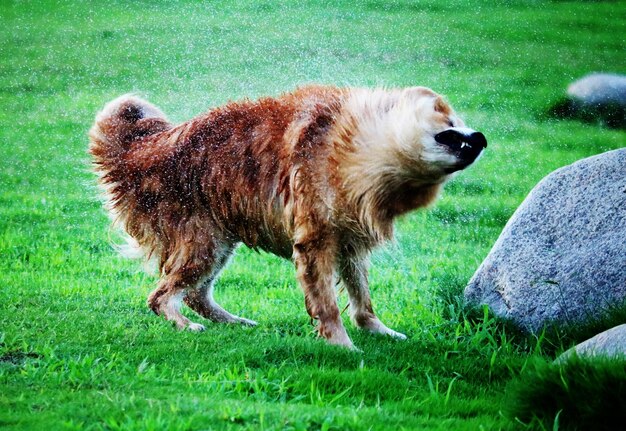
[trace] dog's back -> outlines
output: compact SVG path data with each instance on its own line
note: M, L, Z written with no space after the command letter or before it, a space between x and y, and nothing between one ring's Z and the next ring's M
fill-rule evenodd
M107 193L108 208L127 233L138 242L144 253L157 258L162 271L171 249L178 247L170 242L175 238L218 234L234 242L240 241L253 248L262 248L284 257L290 257L292 252L290 211L284 210L293 204L294 185L305 184L311 197L319 198L327 178L309 178L299 182L297 176L309 176L323 168L307 169L310 164L323 164L329 149L324 135L338 115L341 91L333 88L312 86L278 97L228 104L174 127L167 120L162 112L148 102L133 96L123 96L109 103L98 116L90 132L90 152L94 157L96 170Z

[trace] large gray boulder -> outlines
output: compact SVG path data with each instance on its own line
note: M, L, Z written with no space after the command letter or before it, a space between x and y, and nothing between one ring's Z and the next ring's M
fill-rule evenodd
M626 147L579 161L556 171L546 177L535 187L509 220L494 246L465 289L465 298L468 304L474 306L486 304L496 315L510 320L528 331L535 332L547 324L576 324L594 321L610 311L626 306Z
M577 357L590 358L595 357L618 358L626 359L626 324L622 324L605 331L573 347L558 357L555 362L562 363L571 357L576 352Z

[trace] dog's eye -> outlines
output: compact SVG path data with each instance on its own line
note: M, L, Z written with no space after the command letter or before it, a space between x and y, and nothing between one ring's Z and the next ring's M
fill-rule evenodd
M454 127L454 125L452 121L453 120L448 119L447 123L449 127Z

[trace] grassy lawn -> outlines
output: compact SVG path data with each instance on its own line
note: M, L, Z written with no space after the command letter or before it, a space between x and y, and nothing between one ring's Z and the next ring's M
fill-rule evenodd
M626 2L469 1L409 1L231 2L19 1L0 1L0 429L200 430L205 429L469 429L513 429L525 426L507 416L507 386L533 360L549 360L575 340L542 341L524 338L487 316L468 318L461 307L463 288L490 248L510 215L537 181L556 168L626 144L625 133L595 125L547 118L543 113L560 98L569 82L591 71L625 72ZM142 272L139 262L118 258L111 245L118 239L101 207L86 151L88 129L103 103L127 91L139 92L164 110L173 121L182 121L230 99L274 95L308 82L366 86L426 85L445 95L470 126L486 134L490 145L481 161L448 184L436 207L404 218L397 224L397 241L376 252L370 277L374 304L383 322L409 336L405 342L359 333L344 319L361 354L330 346L315 337L290 262L242 248L217 285L216 297L226 309L259 322L256 328L209 325L204 333L179 332L149 311L144 302L156 279Z

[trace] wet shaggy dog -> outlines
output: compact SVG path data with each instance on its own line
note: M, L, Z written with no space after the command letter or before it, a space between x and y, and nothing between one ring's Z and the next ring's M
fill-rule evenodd
M183 329L204 330L180 313L182 300L200 315L215 322L255 324L255 322L230 314L213 300L213 286L218 275L239 243L293 260L309 316L318 321L318 333L331 343L352 347L352 343L342 323L334 289L339 278L349 294L351 319L358 327L400 338L407 337L386 327L373 312L368 286L368 257L373 247L392 237L395 217L431 203L450 174L468 167L488 144L483 134L467 128L441 96L424 87L391 90L308 86L278 97L230 103L179 125L172 125L158 108L139 98L127 95L108 103L98 115L90 133L90 151L99 180L106 192L108 210L144 255L157 261L161 276L157 287L148 298L150 308Z

